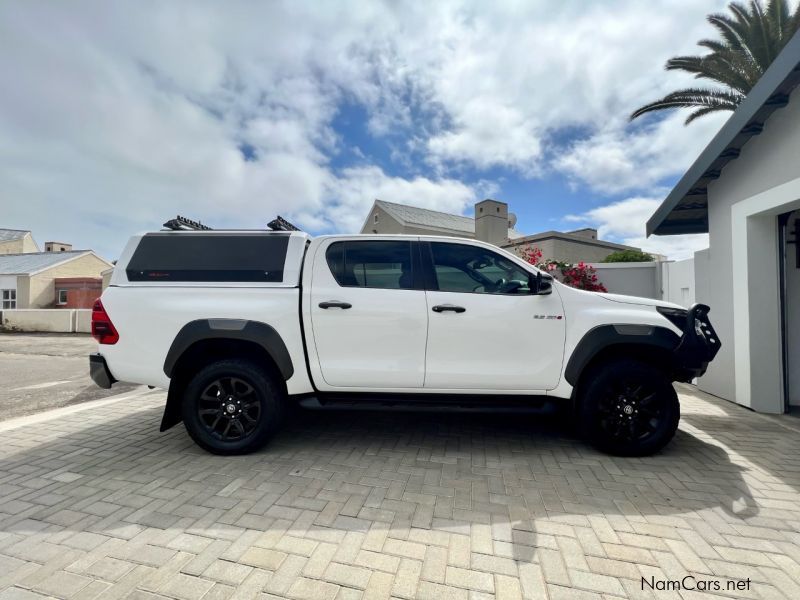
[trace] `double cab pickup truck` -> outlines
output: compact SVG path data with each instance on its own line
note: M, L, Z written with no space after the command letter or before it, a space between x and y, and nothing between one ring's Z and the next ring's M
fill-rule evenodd
M448 237L365 235L341 235L313 237L301 232L218 230L153 232L132 237L117 263L109 285L92 309L92 331L100 350L89 358L93 381L106 389L119 380L168 389L161 431L182 421L195 442L213 454L239 454L262 448L292 406L327 409L544 411L559 406L572 412L582 434L600 449L617 455L642 456L658 451L674 436L680 416L679 400L671 383L700 377L721 346L708 318L709 306L695 305L690 309L651 299L584 291L568 287L510 252L480 241Z

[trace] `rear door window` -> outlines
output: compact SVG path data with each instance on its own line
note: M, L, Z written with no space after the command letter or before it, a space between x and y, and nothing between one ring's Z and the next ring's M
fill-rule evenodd
M352 241L336 242L330 245L326 252L326 258L332 274L340 286L388 289L416 289L414 282L414 262L411 251L417 251L410 241L377 241Z

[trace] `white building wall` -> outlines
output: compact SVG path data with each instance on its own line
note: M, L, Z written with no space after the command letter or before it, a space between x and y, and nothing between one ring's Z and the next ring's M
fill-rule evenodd
M709 185L709 225L710 245L705 266L696 268L697 301L711 305L711 319L720 336L722 349L699 384L701 389L764 412L779 412L783 410L778 290L777 214L794 208L793 204L800 201L800 93L795 89L787 106L775 112L767 122L762 133L748 141L738 158L724 168L719 179Z
M0 289L15 289L16 291L17 285L17 275L0 275Z
M614 293L635 296L657 299L661 299L660 272L660 263L652 262L642 263L588 263L595 269L598 279L610 293Z
M691 307L695 302L695 258L685 260L665 262L662 263L662 285L663 299L667 301L682 305L687 308Z

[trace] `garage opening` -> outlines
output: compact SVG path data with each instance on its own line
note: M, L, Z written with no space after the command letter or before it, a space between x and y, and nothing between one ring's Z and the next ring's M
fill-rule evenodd
M782 317L784 376L784 386L786 402L786 408L790 413L800 416L800 209L779 215L778 219L780 247L782 251L780 266Z

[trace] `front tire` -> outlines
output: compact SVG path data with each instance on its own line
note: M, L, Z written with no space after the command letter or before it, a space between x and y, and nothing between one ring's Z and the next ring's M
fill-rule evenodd
M649 364L630 359L617 359L600 365L587 375L579 390L581 431L593 445L608 453L623 456L646 456L661 450L674 436L680 417L680 407L677 395L670 380L663 371Z
M189 434L198 445L213 454L229 455L246 454L257 450L264 445L280 426L284 414L285 396L281 383L268 371L245 360L229 359L212 363L197 372L186 387L182 404L183 421Z

